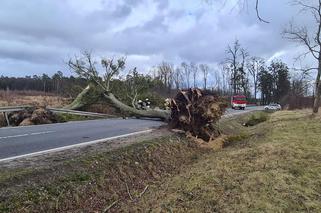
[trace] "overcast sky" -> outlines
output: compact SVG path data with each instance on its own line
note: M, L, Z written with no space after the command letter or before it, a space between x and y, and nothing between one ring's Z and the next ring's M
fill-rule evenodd
M211 5L207 4L202 0L41 0L24 1L20 0L1 0L0 15L0 75L21 76L46 73L50 75L59 70L63 71L67 76L71 74L64 62L74 55L84 50L92 50L96 56L112 56L127 55L128 68L137 66L139 70L145 71L164 60L177 64L183 61L189 61L197 63L208 63L214 65L224 60L226 47L236 39L248 50L251 55L259 56L269 60L273 58L280 58L292 66L294 57L303 49L283 39L280 33L287 23L294 17L298 23L308 22L307 17L299 18L297 8L290 5L288 0L261 0L261 15L271 23L265 24L258 21L255 15L254 0L249 0L248 6L240 5L236 7L232 0L225 4L223 0L214 0ZM311 59L304 62L311 63Z

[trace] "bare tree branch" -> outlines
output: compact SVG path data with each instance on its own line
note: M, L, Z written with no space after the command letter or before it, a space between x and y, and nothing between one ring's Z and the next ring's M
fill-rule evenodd
M262 18L261 17L259 11L259 0L256 0L256 12L258 19L262 22L266 23L270 23L270 22L265 20Z
M290 23L290 27L284 30L283 33L284 37L295 42L302 44L306 47L308 51L302 54L297 59L303 56L304 58L309 52L316 60L318 65L316 78L315 79L314 96L313 113L317 113L320 107L321 85L320 79L321 77L321 41L320 37L321 33L321 0L318 0L316 5L307 4L300 0L295 0L294 4L301 7L301 12L310 12L315 20L317 26L314 32L312 30L313 36L310 36L306 26L298 27L294 27L292 23ZM316 70L312 66L311 68L307 68L301 70L303 74L307 73L312 70Z
M90 53L85 52L81 58L75 57L75 59L70 59L68 63L69 67L81 77L84 77L92 81L103 90L103 96L111 102L114 106L122 111L132 114L136 116L141 117L160 118L166 120L170 119L170 112L165 110L158 110L154 109L146 110L139 110L134 107L129 106L124 103L116 98L110 89L110 82L125 66L125 57L119 58L115 63L113 59L101 59L101 66L106 70L102 78L100 77L98 72L95 66L97 62L94 62ZM69 107L82 106L86 100L91 94L92 88L91 90L92 85L89 85L75 100ZM135 99L135 94L132 98Z
M308 49L314 58L318 59L318 50L315 50L316 47L318 47L318 44L311 44L311 42L309 38L307 29L304 25L304 27L296 27L292 24L294 23L290 23L289 28L284 29L284 30L282 33L284 38L297 42L304 44Z
M204 87L203 87L206 91L207 87L207 82L209 71L209 66L206 64L200 64L199 67L202 73L203 73Z

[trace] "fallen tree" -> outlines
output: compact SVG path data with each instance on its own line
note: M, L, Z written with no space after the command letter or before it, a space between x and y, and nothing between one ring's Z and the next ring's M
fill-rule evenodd
M139 117L158 118L163 120L168 121L170 117L170 111L168 110L154 109L144 110L140 110L127 105L122 102L116 98L114 94L110 92L105 91L100 94L110 102L114 107L127 114L134 116ZM89 84L75 99L71 104L65 107L67 109L72 109L74 110L82 108L85 106L92 104L98 101L97 94L96 95L95 85L91 84ZM94 98L92 97L95 96Z
M216 137L220 134L218 128L214 125L220 118L224 111L226 106L220 98L213 94L196 89L181 90L171 102L170 105L170 110L153 109L141 110L137 109L122 102L114 95L110 89L110 83L114 77L118 75L120 71L125 68L125 58L119 58L116 62L112 59L101 59L101 65L104 70L104 75L101 77L96 67L97 62L93 61L91 54L86 51L81 58L70 59L68 64L71 69L81 77L87 78L91 82L76 98L67 108L72 109L77 109L94 102L101 97L106 98L114 107L127 114L138 117L158 118L170 123L170 127L180 129L190 133L194 136L202 139L208 141ZM97 86L99 89L95 89Z
M125 68L125 58L119 58L116 62L112 59L101 59L101 65L105 72L103 76L104 77L100 77L95 65L98 64L93 61L91 54L86 51L81 58L77 58L69 60L68 64L71 69L81 77L87 78L91 82L76 98L67 108L70 109L78 109L84 106L95 102L101 95L105 98L115 107L122 111L137 117L142 117L159 118L163 120L169 120L170 116L170 111L166 110L155 109L145 110L139 110L133 107L129 106L118 100L110 90L110 83L114 77L118 75L120 71ZM94 89L97 85L99 88L100 94L97 95L97 90Z
M171 101L171 114L170 127L180 129L190 133L194 136L202 139L206 141L210 141L220 135L219 129L216 125L217 121L221 118L227 106L224 101L214 94L207 92L195 88L193 89L183 90L179 91L175 98Z

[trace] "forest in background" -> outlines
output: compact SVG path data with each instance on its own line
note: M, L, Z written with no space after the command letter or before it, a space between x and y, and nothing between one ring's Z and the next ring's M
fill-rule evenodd
M287 64L279 60L274 60L269 63L262 58L251 56L240 44L237 39L233 44L227 47L226 52L226 59L221 63L219 67L214 68L207 64L198 64L191 62L182 62L179 66L165 61L153 67L145 74L136 68L132 69L128 68L126 73L122 73L115 79L111 83L112 90L118 98L129 105L140 99L150 99L154 106L163 107L164 98L173 97L179 89L186 88L196 87L214 92L221 96L228 98L232 95L237 94L242 94L246 95L250 103L257 104L268 104L274 102L284 105L288 104L292 108L310 107L313 96L311 93L311 85L307 75L303 71L298 75L290 75L296 70L290 70ZM63 72L57 71L54 75L50 76L46 74L39 76L12 77L0 76L0 90L29 91L41 91L45 93L50 93L69 98L75 98L89 82L85 79L80 77L70 76L64 76Z

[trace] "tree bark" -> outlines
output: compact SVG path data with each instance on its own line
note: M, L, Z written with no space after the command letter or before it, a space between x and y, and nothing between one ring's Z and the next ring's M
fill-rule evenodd
M258 86L254 85L254 93L255 103L257 100L257 87Z
M207 91L203 91L198 89L191 89L187 90L180 90L174 99L171 100L170 110L151 109L145 110L140 110L125 104L116 98L113 93L106 91L101 91L102 96L99 97L105 98L115 107L125 113L137 117L157 118L168 122L171 128L177 128L190 133L194 136L208 142L220 135L220 131L216 124L223 114L227 105L223 100L216 95ZM87 98L93 96L91 92L96 92L94 86L88 85L77 97L73 103L68 106L69 108L74 109L78 107L86 106L88 100L94 100Z
M170 116L170 111L166 110L158 110L154 109L144 110L139 110L129 106L118 100L113 94L113 93L108 92L110 93L106 94L108 93L104 93L104 97L108 99L114 106L124 112L125 112L135 115L133 116L142 117L155 118L159 118L163 120L169 120Z
M88 85L81 93L79 93L73 102L65 107L63 108L74 110L80 109L85 107L98 101L98 97L97 95L93 95L94 93L93 87L92 85Z
M150 110L139 110L125 104L116 98L113 93L109 92L103 92L102 96L108 100L109 100L112 105L122 111L133 115L134 116L138 117L157 118L168 121L170 118L170 111L166 110L148 109ZM70 109L79 109L91 104L92 104L98 101L97 98L98 96L93 95L94 90L92 85L88 85L76 98L71 104L65 107L65 108Z
M315 83L315 95L313 107L313 113L318 113L319 108L320 104L321 86L320 82L321 68L321 59L319 59L319 63L318 72Z

